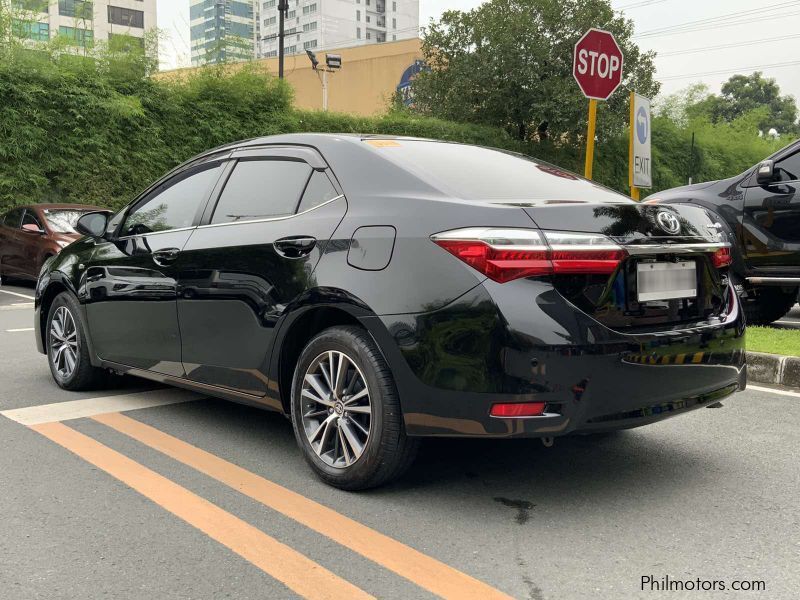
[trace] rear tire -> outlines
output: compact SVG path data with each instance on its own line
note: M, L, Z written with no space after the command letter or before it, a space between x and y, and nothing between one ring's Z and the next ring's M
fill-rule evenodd
M335 487L346 490L360 490L379 486L400 476L412 464L418 449L418 440L406 437L399 398L391 372L378 347L366 331L355 326L337 326L321 332L306 345L297 362L292 385L291 414L296 439L309 465L322 480Z
M79 305L76 299L68 292L62 292L53 300L48 314L45 333L45 345L50 369L55 382L63 389L71 391L81 391L97 389L107 385L109 378L107 371L94 367L91 363L85 328Z
M747 323L751 325L767 325L781 318L787 314L798 300L798 288L792 288L788 291L780 287L765 286L748 288L748 298L741 298Z

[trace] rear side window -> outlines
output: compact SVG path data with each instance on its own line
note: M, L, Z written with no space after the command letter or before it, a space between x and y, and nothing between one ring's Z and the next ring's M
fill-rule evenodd
M7 227L16 229L20 227L23 209L13 209L6 214L3 224Z
M299 207L298 212L304 212L322 204L338 196L339 195L325 173L318 171L314 171L308 183Z
M42 227L38 220L36 216L31 210L27 210L24 215L22 222L22 225L32 225L38 228L38 229L42 229Z
M563 201L567 200L616 203L633 200L555 166L526 157L492 149L460 144L400 139L391 143L379 144L372 140L366 140L384 157L437 188L465 200L505 201Z
M211 222L215 224L284 216L294 214L302 193L311 173L311 167L304 162L281 160L240 160L228 180L216 206Z

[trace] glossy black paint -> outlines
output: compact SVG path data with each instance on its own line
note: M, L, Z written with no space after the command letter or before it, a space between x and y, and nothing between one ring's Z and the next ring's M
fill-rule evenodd
M623 197L557 169L539 165L542 177L556 177L558 185L574 185L574 196L585 190L592 200L568 199L572 188L563 189L563 198L527 198L517 201L466 201L438 188L424 176L403 168L383 154L392 150L349 135L288 135L250 141L215 150L178 168L130 204L134 208L173 178L212 160L224 163L220 177L189 228L118 236L127 209L113 219L105 239L84 239L48 263L36 288L37 341L42 352L42 328L51 300L64 289L77 295L88 325L94 364L286 413L295 359L309 338L329 325L360 324L374 337L394 373L409 435L473 436L549 436L598 429L633 427L714 402L744 385L744 327L737 300L725 278L716 273L707 280L708 294L718 299L694 312L681 313L667 305L644 320L630 305L616 304L630 322L607 321L612 303L609 295L593 296L593 306L583 304L592 282L580 283L574 296L555 278L522 279L498 285L435 245L429 237L438 232L469 226L525 227L600 232L630 244L659 243L649 206L638 206ZM310 210L290 216L213 225L210 218L232 166L227 162L243 156L283 155L327 175L339 195ZM493 402L547 401L547 415L531 419L499 419L488 416ZM683 230L672 241L706 241L713 237L707 226L712 221L704 211L676 209ZM707 269L706 259L698 258L698 269Z
M756 179L757 164L743 173L728 179L671 189L651 195L646 201L667 204L684 204L700 206L714 213L727 228L735 245L733 270L739 281L751 277L800 278L800 172L796 168L782 180L767 184L759 184ZM795 142L769 158L775 162L777 169L785 161L797 162L800 158L800 142Z

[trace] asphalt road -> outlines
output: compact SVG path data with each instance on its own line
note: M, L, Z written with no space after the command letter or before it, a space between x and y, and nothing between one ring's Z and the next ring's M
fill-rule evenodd
M800 587L800 443L800 396L751 389L725 401L723 409L704 409L645 428L606 436L563 439L548 449L536 441L429 441L411 472L391 486L357 495L334 490L317 481L303 463L287 420L277 415L127 380L117 389L85 394L65 393L52 384L45 359L34 351L29 301L30 288L0 287L0 411L36 406L45 408L0 415L0 596L14 600L32 598L353 598L371 595L380 598L488 598L500 593L530 599L637 598L797 598ZM762 592L641 591L641 577L678 580L764 581ZM94 416L108 411L126 410L125 416Z

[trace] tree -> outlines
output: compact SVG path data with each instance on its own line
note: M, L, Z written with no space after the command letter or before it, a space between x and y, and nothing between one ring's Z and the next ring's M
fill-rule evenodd
M713 122L731 122L744 115L757 109L766 108L766 114L759 122L759 129L765 134L774 127L780 134L797 134L800 130L797 123L798 111L794 97L790 95L780 96L780 88L774 78L765 78L761 72L755 72L750 75L735 74L721 87L721 95L710 95L698 105L697 109L706 113Z
M587 103L572 76L573 46L590 27L605 29L614 34L624 54L623 85L651 98L657 94L660 85L654 80L653 52L641 52L632 39L633 23L614 12L608 0L491 0L468 12L446 11L438 22L432 21L424 31L422 51L430 70L420 73L412 84L416 110L430 115L457 121L502 126L520 140L556 136L559 140L579 138L585 134ZM619 131L628 120L628 96L621 88L605 103L600 103L598 130L600 136Z

